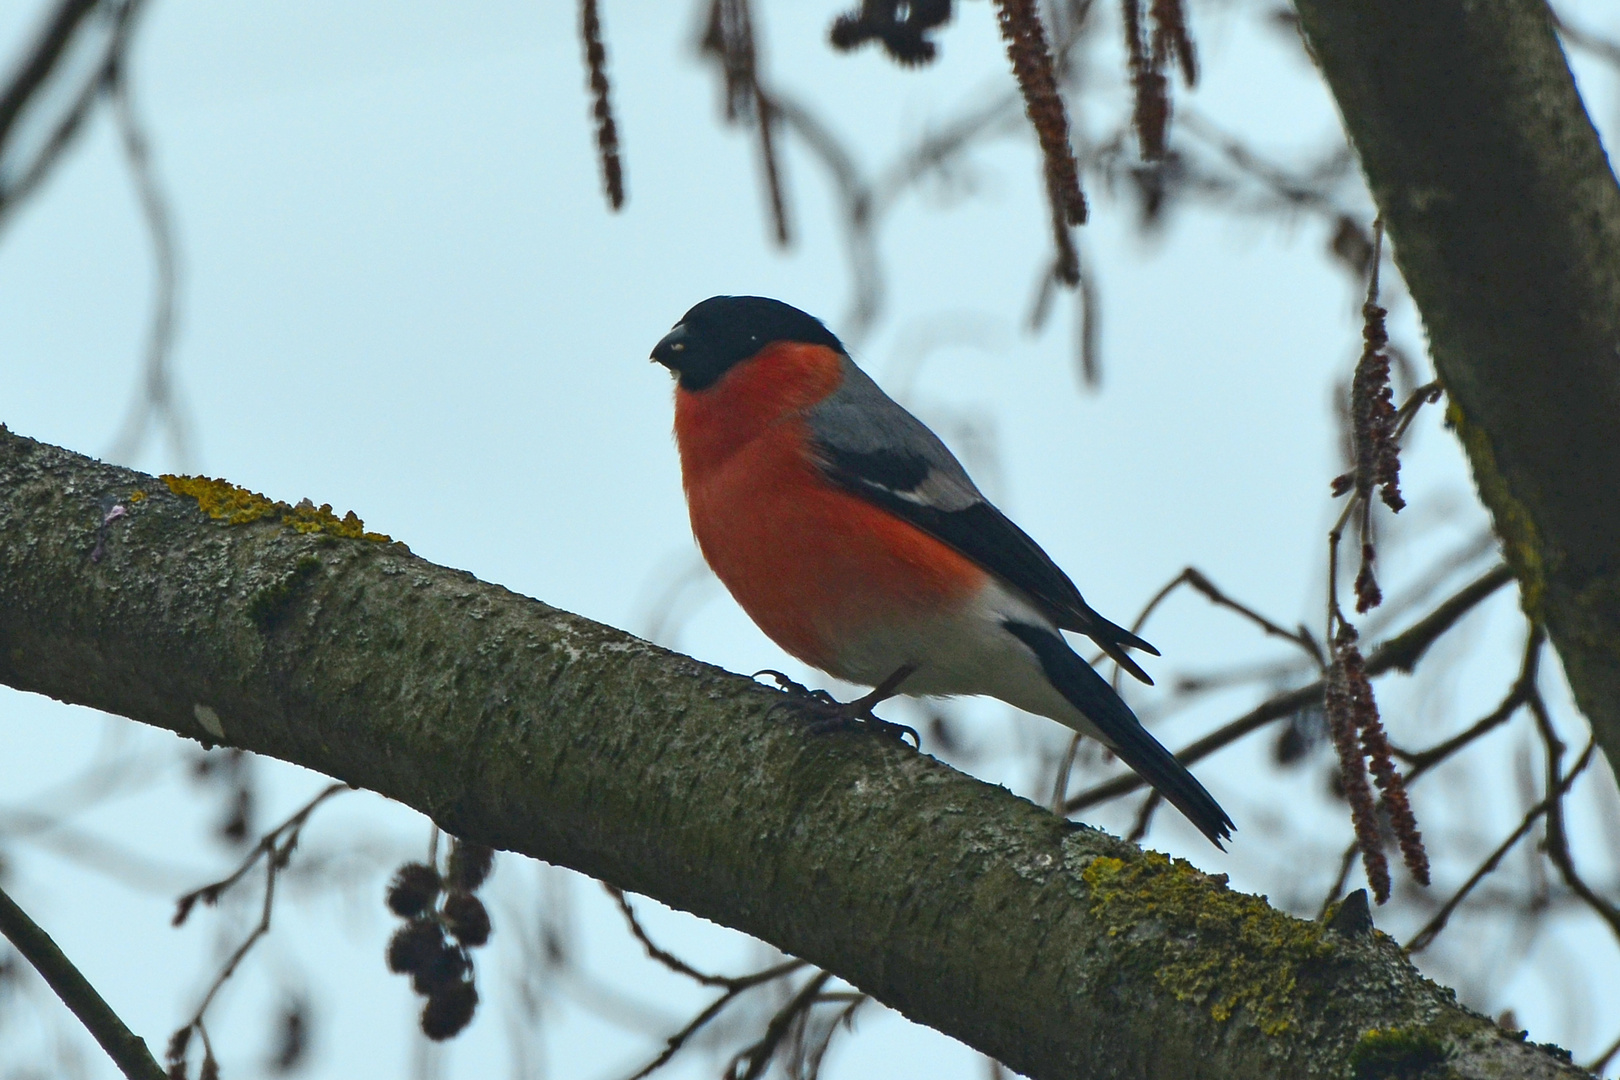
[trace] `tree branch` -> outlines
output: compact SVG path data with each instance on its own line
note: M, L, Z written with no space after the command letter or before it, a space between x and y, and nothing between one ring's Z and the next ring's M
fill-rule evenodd
M34 967L91 1034L129 1080L164 1080L164 1073L142 1039L132 1033L96 990L42 928L38 925L0 888L0 931Z
M1411 627L1376 647L1366 660L1366 673L1374 677L1394 669L1410 673L1427 649L1469 611L1512 579L1511 570L1498 565L1451 597ZM1323 701L1325 682L1319 679L1296 689L1277 694L1246 713L1192 743L1176 754L1177 761L1189 766L1275 720L1282 719ZM1145 784L1133 771L1095 785L1065 802L1063 811L1070 814L1133 792Z
M1470 457L1478 488L1518 580L1526 613L1549 630L1579 704L1611 763L1620 768L1620 508L1620 441L1613 437L1620 399L1620 189L1574 84L1544 0L1294 0L1308 41L1335 97L1395 246L1396 258L1425 321L1436 367L1450 397L1448 415Z
M80 26L96 7L98 0L62 0L42 26L38 37L0 95L0 157L2 157L9 137L23 108L47 81Z
M179 485L195 495L174 495L166 482L0 431L0 683L128 716L190 737L272 755L382 793L428 814L456 835L564 865L759 937L1037 1080L1080 1076L1230 1078L1346 1075L1353 1061L1445 1060L1455 1076L1576 1077L1579 1071L1546 1050L1516 1040L1419 975L1387 936L1343 933L1289 917L1197 870L1084 827L889 741L852 733L809 735L779 692L418 558L349 518L260 499L223 483Z

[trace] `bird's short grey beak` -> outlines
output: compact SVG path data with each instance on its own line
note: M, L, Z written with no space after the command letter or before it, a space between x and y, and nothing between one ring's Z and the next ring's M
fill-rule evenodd
M678 325L659 341L651 354L651 360L678 372L682 353L687 349L687 331L684 323Z

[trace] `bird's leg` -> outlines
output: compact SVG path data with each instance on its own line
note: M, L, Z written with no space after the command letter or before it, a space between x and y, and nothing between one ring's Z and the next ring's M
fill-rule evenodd
M811 725L812 732L819 733L846 729L857 723L883 735L903 742L908 734L920 750L920 738L916 730L906 725L884 721L873 713L875 706L897 694L900 686L918 669L916 663L906 663L887 677L866 695L846 703L837 702L826 690L811 690L780 672L768 669L755 673L755 677L768 674L783 690L802 695L810 700L803 703L818 718Z
M863 719L875 719L871 714L871 710L878 704L897 694L900 686L917 670L918 665L914 663L905 663L866 695L846 704L843 708L851 711L851 715Z

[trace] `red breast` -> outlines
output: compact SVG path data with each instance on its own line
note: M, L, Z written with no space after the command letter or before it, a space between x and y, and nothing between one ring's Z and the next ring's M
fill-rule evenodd
M943 543L825 480L813 460L804 412L836 389L842 378L840 354L819 344L775 343L728 371L718 382L698 392L677 388L675 429L693 532L706 559L736 599L766 634L793 655L819 668L836 671L841 650L885 623L940 614L976 593L987 577L980 568Z

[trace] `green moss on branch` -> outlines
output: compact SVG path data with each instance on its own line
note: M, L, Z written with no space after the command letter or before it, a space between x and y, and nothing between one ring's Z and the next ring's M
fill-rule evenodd
M1455 1051L1442 1039L1425 1027L1370 1029L1357 1043L1350 1057L1351 1080L1439 1080L1451 1074L1446 1066Z
M1268 1036L1281 1036L1297 1023L1297 978L1333 955L1335 945L1321 925L1282 916L1259 898L1226 889L1224 877L1205 875L1187 863L1152 851L1126 860L1109 857L1096 858L1081 874L1091 891L1089 909L1110 936L1125 940L1124 949L1138 954L1142 972L1178 1000L1206 1010L1213 1021L1224 1024L1241 1010L1247 1021ZM1193 936L1158 939L1133 937L1145 918L1193 929Z

